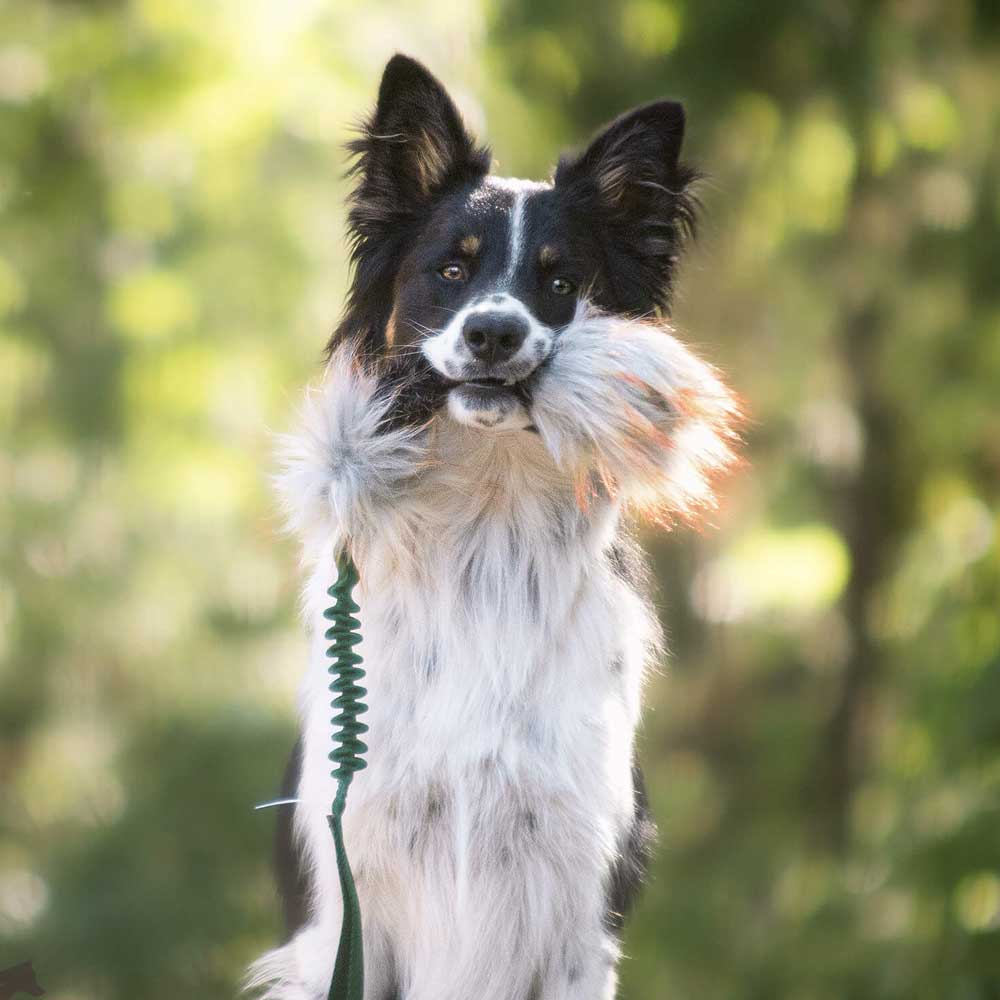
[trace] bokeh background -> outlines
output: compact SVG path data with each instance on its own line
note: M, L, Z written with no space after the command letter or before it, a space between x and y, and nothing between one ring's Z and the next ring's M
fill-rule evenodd
M381 64L397 48L424 58L454 91L471 125L491 138L501 172L544 177L558 151L631 104L670 94L689 107L688 153L707 170L703 235L684 265L676 313L681 331L728 374L749 408L748 467L728 482L726 504L704 531L650 536L673 653L651 685L641 748L662 833L653 880L627 936L622 995L627 1000L985 1000L1000 997L1000 114L1000 6L989 0L759 0L465 0L460 4L330 0L0 0L0 968L31 957L48 995L63 1000L141 1000L234 996L243 966L280 933L268 862L274 814L250 810L273 793L293 737L293 694L305 651L296 617L296 557L269 499L270 434L283 426L338 314L345 285L343 142L374 96Z

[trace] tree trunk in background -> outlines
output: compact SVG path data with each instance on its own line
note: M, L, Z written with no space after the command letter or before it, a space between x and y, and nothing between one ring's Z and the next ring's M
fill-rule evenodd
M851 571L842 603L850 641L835 705L828 721L819 764L819 780L821 836L834 850L845 851L850 839L852 800L864 776L871 754L871 728L879 686L887 669L886 652L872 634L870 615L879 588L889 572L909 520L903 488L902 433L901 421L884 389L880 355L886 329L886 317L874 300L861 305L845 323L840 347L846 370L854 376L855 408L863 433L862 464L835 497L836 520L849 551Z

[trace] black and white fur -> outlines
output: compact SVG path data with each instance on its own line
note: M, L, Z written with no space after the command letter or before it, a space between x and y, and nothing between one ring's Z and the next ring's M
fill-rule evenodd
M691 171L678 162L684 119L680 105L660 101L612 122L580 155L563 158L550 184L489 177L489 155L470 138L445 90L421 65L398 55L387 66L374 113L356 144L358 184L351 213L355 275L344 320L330 344L324 378L307 396L298 432L285 439L280 490L310 570L303 603L312 638L309 669L300 694L301 740L288 775L295 820L283 820L283 882L290 939L253 966L249 983L274 1000L318 1000L326 996L339 934L340 894L329 828L331 731L323 614L337 551L348 546L360 569L370 751L349 795L344 830L365 917L366 1000L609 1000L616 992L617 932L642 873L652 831L633 749L644 667L659 652L659 625L644 595L642 560L625 528L629 516L688 517L712 502L711 477L730 463L735 402L713 371L673 337L663 317L679 247L692 222Z

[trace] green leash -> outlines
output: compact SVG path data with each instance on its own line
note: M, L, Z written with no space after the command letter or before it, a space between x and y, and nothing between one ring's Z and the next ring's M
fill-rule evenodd
M363 660L352 648L362 641L359 620L353 616L360 609L351 596L360 577L350 555L343 554L337 559L338 577L327 593L336 602L324 612L324 618L332 623L324 637L332 642L326 653L331 660L328 671L333 678L328 689L337 696L330 703L337 712L330 724L339 728L333 733L334 749L328 757L338 765L330 774L338 783L328 820L334 842L343 901L343 918L340 940L327 1000L364 1000L364 967L361 914L357 892L344 844L342 822L347 793L355 772L367 766L362 756L369 748L360 738L369 728L357 718L368 709L361 699L368 692L358 683L366 673L359 665Z

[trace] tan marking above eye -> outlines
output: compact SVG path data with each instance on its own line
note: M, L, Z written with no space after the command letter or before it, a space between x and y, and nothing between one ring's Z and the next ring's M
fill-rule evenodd
M463 238L459 244L459 248L462 253L469 256L473 256L477 254L481 247L481 240L479 236L473 235L468 235Z
M546 244L541 247L539 258L540 262L543 267L548 267L553 265L558 259L558 253L554 247Z

